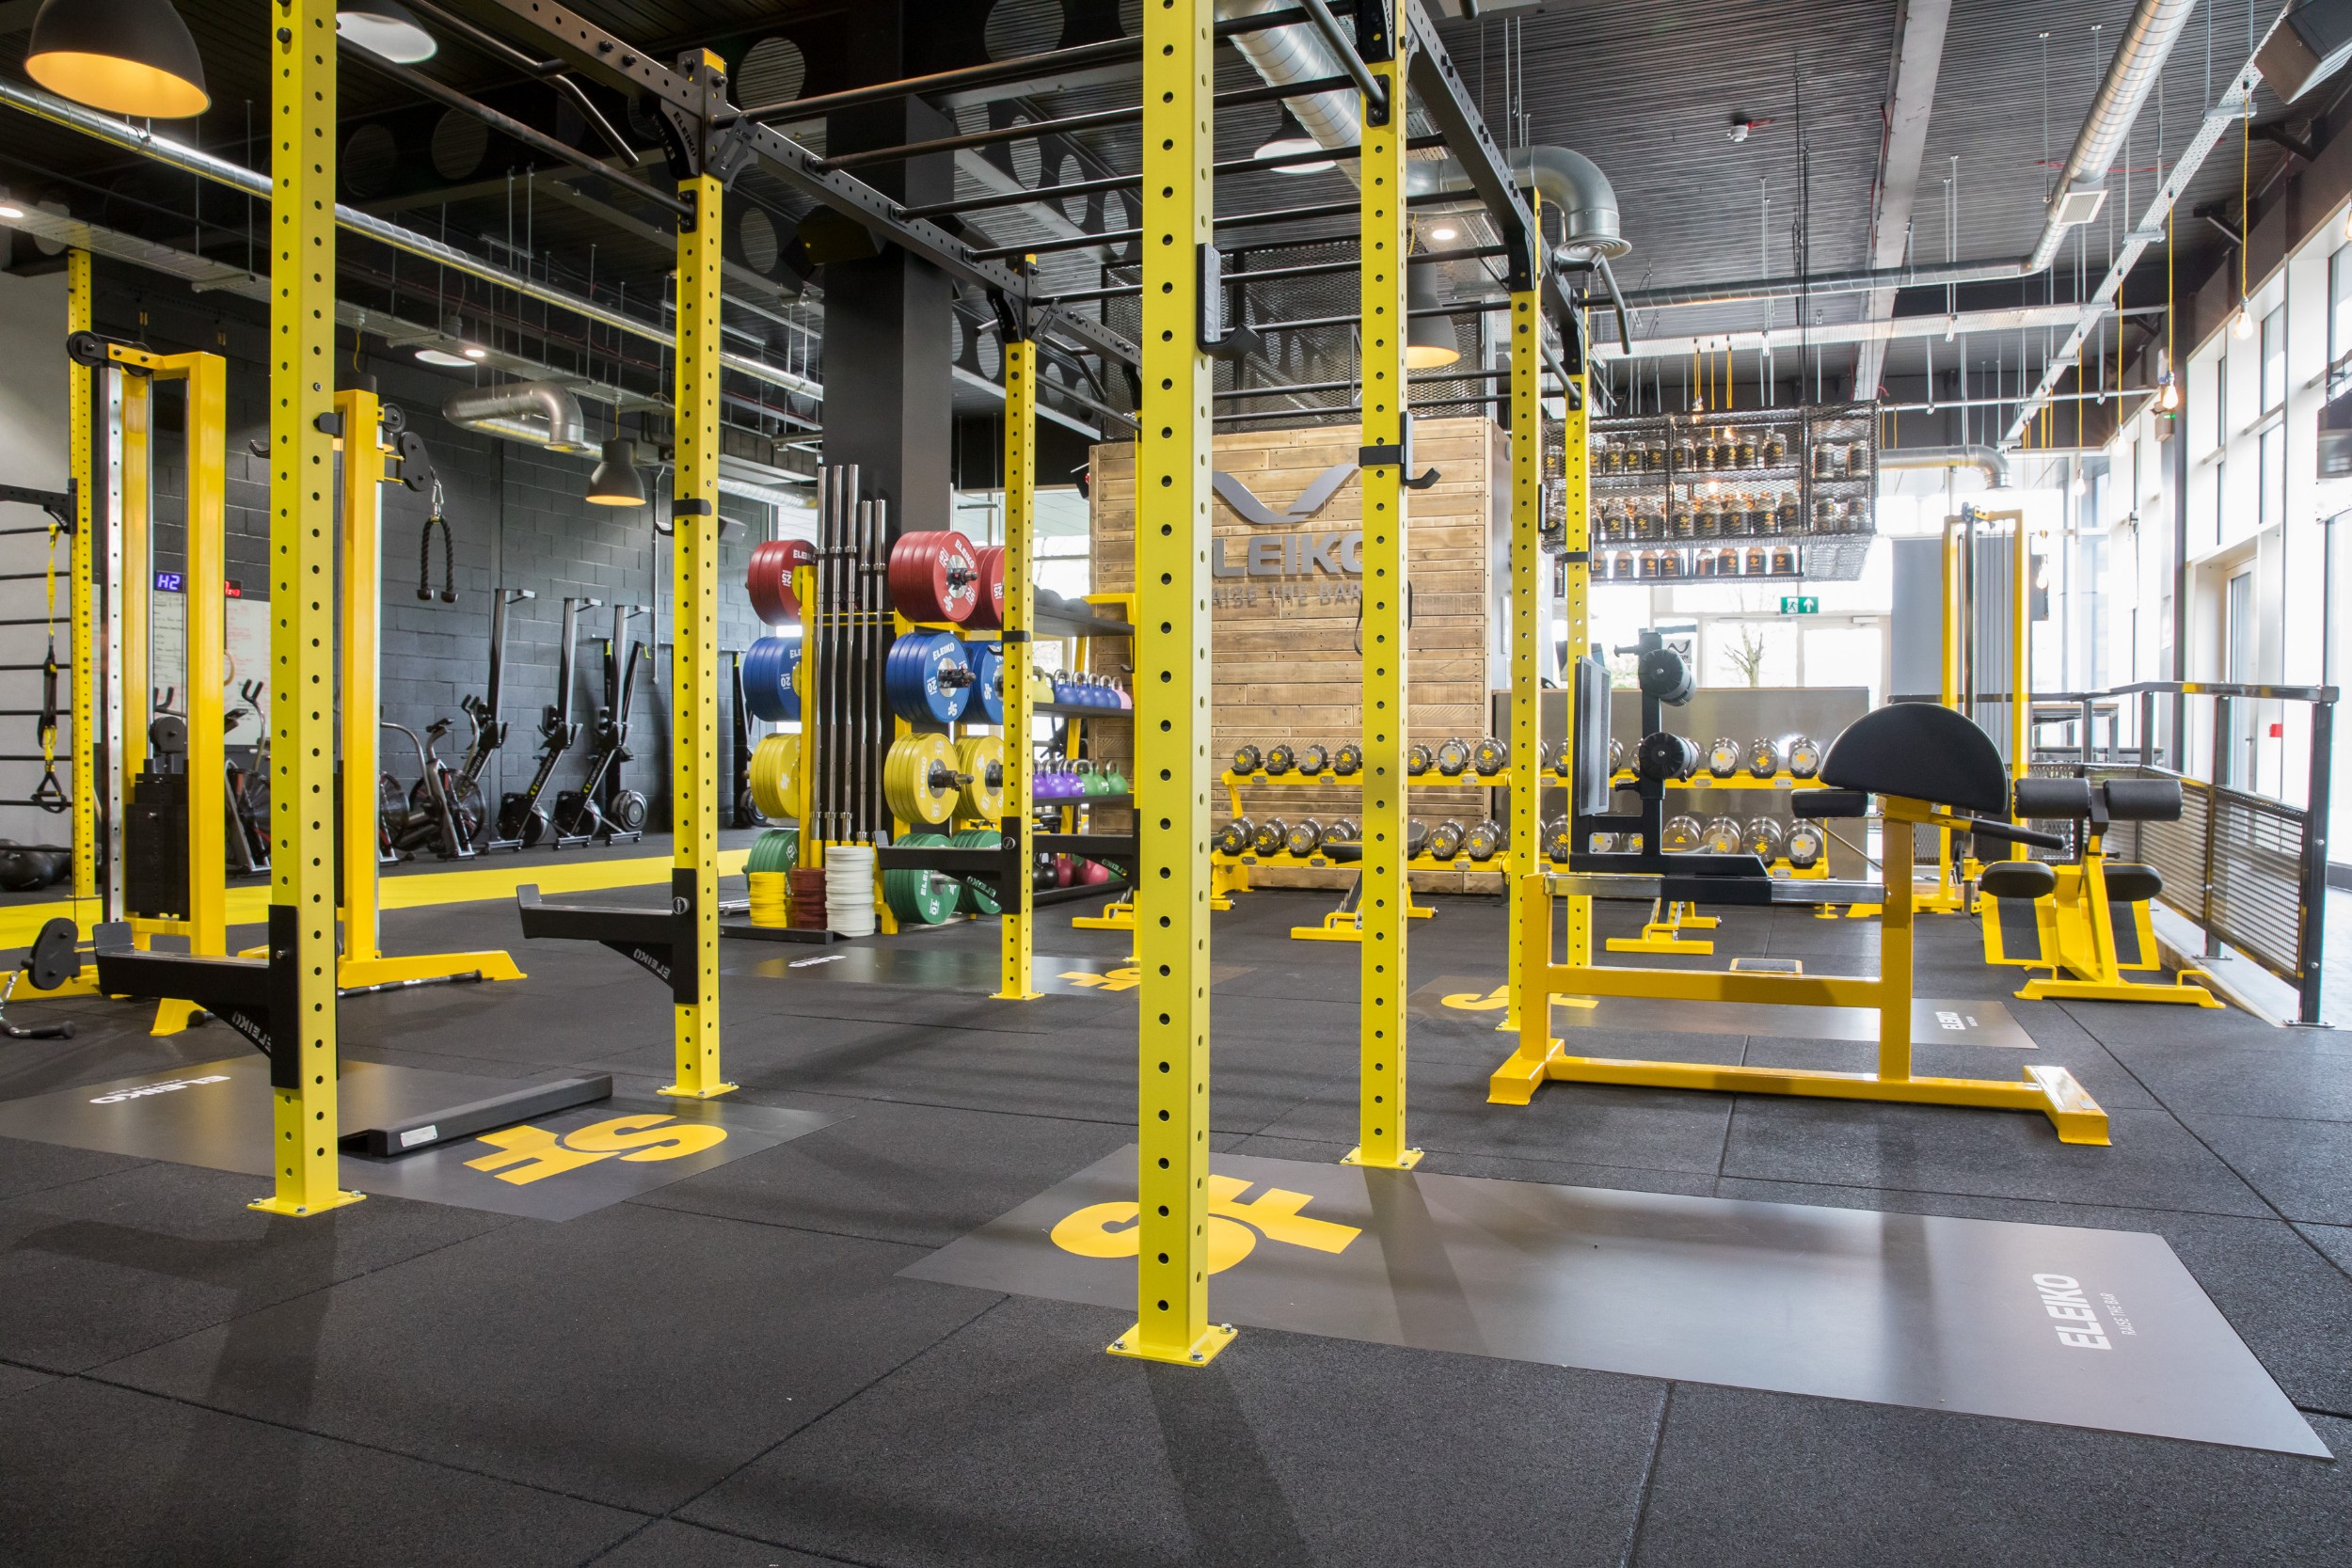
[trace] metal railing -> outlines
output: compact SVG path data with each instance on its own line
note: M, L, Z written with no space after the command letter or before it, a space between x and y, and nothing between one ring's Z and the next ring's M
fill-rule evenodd
M2184 813L2178 822L2117 823L2106 840L2110 856L2152 864L2163 878L2162 902L2201 928L2206 958L2233 947L2297 990L2297 1022L2321 1023L2333 712L2338 688L2149 680L2090 692L2035 693L2026 699L2031 737L2056 723L2073 726L2064 745L2031 744L2030 764L2040 772L2176 779L2184 791ZM2300 703L2312 709L2305 800L2300 806L2236 786L2237 705L2260 702ZM2210 754L2203 778L2186 770L2187 705L2194 698L2213 702ZM2169 745L2158 745L2160 698L2169 698ZM1980 693L1979 703L2008 704L2010 692ZM1896 701L1936 701L1935 697L1898 697Z

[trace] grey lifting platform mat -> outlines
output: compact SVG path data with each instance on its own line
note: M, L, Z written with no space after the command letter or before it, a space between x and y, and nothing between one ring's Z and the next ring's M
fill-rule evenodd
M1211 1320L1430 1350L2181 1439L2324 1458L2331 1455L2159 1235L1584 1188L1217 1154L1211 1163ZM909 1277L1111 1307L1135 1307L1136 1152L1132 1145L901 1272Z
M433 1139L398 1158L372 1159L346 1147L339 1166L342 1185L360 1191L550 1221L568 1220L812 1132L834 1119L814 1113L726 1101L580 1098L598 1085L596 1079L521 1083L344 1059L340 1084L339 1115L355 1135L373 1128L390 1138L433 1123ZM266 1183L273 1118L266 1060L248 1054L0 1102L0 1135L248 1174ZM452 1115L466 1122L466 1136L453 1136Z

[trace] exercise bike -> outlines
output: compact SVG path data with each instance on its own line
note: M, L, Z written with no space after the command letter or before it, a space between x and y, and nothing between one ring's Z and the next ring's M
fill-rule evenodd
M261 681L244 681L239 684L239 693L246 706L230 710L224 720L224 733L230 731L249 713L259 724L259 737L249 751L250 756L242 766L232 753L228 761L226 797L230 816L228 838L229 871L232 874L267 875L270 870L271 833L269 794L270 745L267 712L262 702L267 687Z
M579 611L583 608L597 608L603 601L591 597L566 597L564 602L557 683L557 702L545 706L539 727L541 745L537 766L526 790L503 795L490 847L520 849L536 847L547 836L550 824L549 813L538 803L558 763L577 740L580 727L573 716Z
M613 632L604 654L605 699L593 724L593 748L588 768L580 788L560 793L552 820L557 849L601 841L610 844L641 839L649 810L644 793L621 786L619 768L632 758L626 746L637 673L646 646L628 637L628 622L636 616L650 614L644 606L614 605Z
M453 729L450 720L438 717L421 736L405 726L385 720L381 726L406 736L417 751L421 776L403 800L393 781L381 810L394 849L407 856L431 846L441 859L472 859L481 820L468 816L457 799L457 773L438 755L438 744Z
M465 695L460 705L474 727L473 738L453 782L453 798L460 810L476 825L476 832L488 816L480 780L492 757L503 746L509 729L501 715L502 678L508 610L513 604L535 598L535 592L528 589L501 589L494 598L487 682L485 696ZM478 846L483 848L519 847L494 838Z

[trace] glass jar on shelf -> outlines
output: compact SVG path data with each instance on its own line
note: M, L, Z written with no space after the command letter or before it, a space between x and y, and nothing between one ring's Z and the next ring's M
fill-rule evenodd
M1653 548L1641 551L1638 558L1636 576L1641 579L1656 579L1660 575L1659 563L1661 552Z
M1836 531L1840 510L1839 503L1836 499L1826 496L1816 497L1813 504L1812 531L1817 534L1829 534Z
M1661 475L1666 469L1666 444L1662 433L1648 436L1644 442L1643 467L1645 472Z
M1764 492L1754 492L1747 497L1742 531L1753 536L1772 532L1774 515L1771 496Z
M1693 563L1693 576L1702 578L1710 578L1718 576L1720 562L1719 552L1707 548L1702 548L1696 552Z
M1676 537L1691 537L1695 528L1692 499L1687 494L1674 499L1667 515L1666 535Z
M1695 472L1698 463L1694 442L1688 432L1677 436L1673 450L1673 467L1676 471L1685 473Z
M1763 577L1769 574L1769 555L1767 549L1760 546L1753 546L1746 548L1742 554L1742 576Z
M1774 512L1772 531L1790 534L1797 531L1799 515L1799 501L1794 492L1781 495Z
M1721 470L1730 470L1738 467L1736 440L1733 431L1723 427L1715 432L1716 467Z
M1716 557L1717 565L1714 575L1728 578L1740 575L1740 552L1738 548L1727 546L1718 551Z
M1815 443L1813 450L1813 474L1817 480L1840 480L1846 476L1845 448L1840 442L1822 440Z
M1735 466L1742 469L1751 469L1757 467L1757 445L1753 428L1742 428L1738 434L1736 440Z
M1770 559L1770 575L1776 577L1794 577L1798 575L1798 550L1794 545L1779 545L1772 547Z
M1788 454L1786 439L1778 428L1768 429L1761 445L1760 455L1763 467L1777 467L1786 466Z
M1673 547L1659 551L1657 577L1662 579L1679 579L1683 575L1681 551Z
M1711 537L1720 532L1720 507L1713 496L1703 496L1697 500L1694 516L1686 513L1684 520L1692 524L1690 531L1677 531L1672 536L1680 540L1694 537Z

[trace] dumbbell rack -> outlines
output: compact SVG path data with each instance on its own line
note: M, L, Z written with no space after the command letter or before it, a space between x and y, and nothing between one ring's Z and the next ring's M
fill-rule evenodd
M1249 891L1248 874L1251 869L1338 869L1340 864L1319 854L1302 857L1284 852L1267 855L1249 850L1232 855L1213 846L1211 853L1217 894ZM1240 791L1246 787L1297 787L1317 785L1361 790L1361 775L1338 775L1327 768L1313 774L1222 771L1219 782L1228 794L1228 817L1244 816ZM1407 871L1502 872L1504 855L1500 851L1483 863L1464 853L1442 859L1424 853L1406 859ZM1504 772L1486 777L1470 772L1450 776L1434 771L1407 777L1407 788L1501 788L1508 782ZM1409 911L1415 918L1429 918L1435 910L1412 905Z

